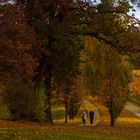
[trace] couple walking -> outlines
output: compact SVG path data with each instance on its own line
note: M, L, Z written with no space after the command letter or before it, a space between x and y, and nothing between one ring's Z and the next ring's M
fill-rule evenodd
M92 111L89 112L90 124L92 125L93 124L94 116L94 112ZM86 112L83 112L82 116L82 120L83 124L86 124L86 119L87 117Z

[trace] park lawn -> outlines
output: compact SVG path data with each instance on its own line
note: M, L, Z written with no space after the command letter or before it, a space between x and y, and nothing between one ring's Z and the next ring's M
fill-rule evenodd
M128 110L124 109L116 121L116 125L133 125L137 124L140 125L140 118L134 115L130 112ZM98 101L97 97L91 98L93 97L89 97L88 100L94 104L98 109L100 112L101 118L100 116L101 120L99 124L100 125L109 125L110 123L110 116L107 108Z
M53 104L52 107L52 112L53 122L57 124L64 123L65 121L65 117L64 119L65 113L65 109L63 104L61 103L56 103L58 104ZM81 123L81 115L84 109L83 106L81 106L78 112L76 117L73 119L69 119L69 116L68 118L68 122L71 124L76 124L74 123L78 124Z
M77 116L74 120L68 120L68 124L64 124L64 106L60 103L54 104L52 108L53 118L55 123L51 125L46 123L39 123L23 121L14 121L16 122L5 120L0 120L0 140L60 140L112 140L139 140L140 136L140 119L136 117L131 113L126 110L124 110L118 119L116 123L116 126L113 128L109 126L110 121L109 116L107 109L107 108L100 104L96 98L88 98L87 100L91 101L100 111L101 115L101 122L96 126L88 126L90 125L83 126L81 123L81 115L83 110L85 110L84 106L81 106Z
M105 126L96 127L78 126L73 126L66 125L62 126L52 126L45 128L35 128L37 129L29 128L20 128L4 129L0 129L0 140L60 140L58 139L63 140L139 140L140 134L139 132L140 128L140 127L117 127L113 128Z
M100 103L96 97L94 98L90 97L86 99L88 100L96 106L100 112L101 117L100 118L100 123L97 125L109 125L110 123L110 118L107 108ZM125 125L130 124L139 124L140 126L140 118L139 118L135 116L130 112L126 110L123 110L123 111L117 120L116 123L117 124ZM60 124L64 123L65 109L63 104L58 102L59 103L53 104L52 109L52 114L54 123L59 124ZM68 117L68 123L73 124L81 124L81 115L84 110L85 112L85 109L83 105L81 105L81 106L76 117L73 119L69 119ZM0 110L0 119L10 119L10 115L8 111L7 112L7 107L2 103L1 102ZM1 101L1 97L0 100ZM88 119L87 121L89 121Z
M7 107L3 102L2 99L1 95L0 97L0 119L10 119L11 117Z

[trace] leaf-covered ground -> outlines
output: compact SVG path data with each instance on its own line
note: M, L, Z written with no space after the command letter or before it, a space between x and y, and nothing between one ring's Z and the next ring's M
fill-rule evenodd
M39 123L23 121L18 121L14 122L10 121L1 121L0 124L0 140L59 140L57 139L66 140L139 140L140 134L140 126L138 125L124 125L126 126L117 125L117 126L113 128L109 126L105 125L99 126L84 126L76 124L56 124L50 125L46 123Z

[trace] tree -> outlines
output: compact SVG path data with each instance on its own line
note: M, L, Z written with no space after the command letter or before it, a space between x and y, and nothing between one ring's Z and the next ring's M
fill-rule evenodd
M85 40L87 41L85 42L89 42L89 46L86 48L86 59L84 59L88 62L85 64L85 76L86 84L90 91L93 96L98 96L102 104L103 103L108 109L110 114L111 122L111 126L114 126L117 118L120 114L123 109L126 102L129 96L129 91L128 84L130 83L131 79L129 65L125 62L127 62L122 56L118 54L118 52L109 46L105 46L97 41L98 40L93 40L89 38Z
M25 19L25 12L23 8L19 6L18 8L16 5L8 5L10 4L1 6L0 27L1 25L0 32L0 59L0 78L1 84L3 84L5 88L4 96L4 100L8 105L10 110L13 117L13 119L17 119L20 117L35 118L39 120L40 120L39 115L41 115L41 111L44 112L45 108L43 111L41 108L39 113L32 111L36 110L37 106L42 102L43 105L43 98L41 101L38 99L40 95L35 95L34 84L35 84L33 80L36 74L36 70L38 66L38 59L40 55L39 43L36 37L36 34L34 29L28 24L27 23Z
M18 7L9 5L3 5L5 6L1 6L0 27L1 25L0 32L0 78L3 83L5 83L9 81L10 80L18 80L30 83L32 82L32 78L34 75L35 70L37 66L37 57L36 57L38 49L37 44L36 36L34 30L26 23L24 14L24 10L19 10Z
M74 82L71 88L71 92L69 96L68 105L68 115L70 119L74 119L75 118L80 107L84 97L83 88L83 84L82 75L79 75L74 81Z
M65 28L63 23L58 25L56 25L57 28L55 29L58 34L55 34L54 39L55 37L55 40L51 45L50 47L52 52L52 73L53 73L52 77L54 82L57 87L61 89L62 93L64 93L64 99L66 111L66 117L68 113L68 102L72 89L74 82L79 72L80 57L81 45L82 47L80 38L76 36L71 34L70 31L69 25L65 24ZM53 35L50 36L53 37ZM67 122L66 120L65 122Z
M99 95L100 86L104 78L105 72L106 70L104 66L105 60L106 47L103 46L103 44L99 43L99 41L91 37L87 37L83 40L85 40L85 47L83 55L83 62L84 60L83 69L84 82L85 84L87 89L89 89L89 90L93 96ZM106 63L108 63L107 61Z
M139 91L140 87L140 80L139 73L139 69L135 70L133 70L132 73L133 78L131 83L130 84L131 94L132 92L131 97L132 97L137 100L140 101L140 89Z
M131 81L131 77L129 68L122 63L119 55L117 55L115 51L110 51L109 55L107 59L108 60L107 63L108 63L107 68L106 75L104 81L102 81L102 83L99 94L100 98L103 103L108 109L110 114L111 122L111 126L114 126L117 118L120 114L121 112L124 108L126 102L129 96L129 89L128 85Z
M20 118L29 119L34 119L35 115L34 111L36 104L36 98L34 92L32 91L32 87L31 87L27 84L19 82L13 82L15 83L11 82L13 83L8 83L10 84L6 86L3 91L3 99L5 103L6 103L11 114L11 118L12 120L16 120Z

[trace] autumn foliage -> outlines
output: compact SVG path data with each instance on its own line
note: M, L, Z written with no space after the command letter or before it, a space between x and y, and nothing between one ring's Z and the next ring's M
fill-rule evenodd
M128 58L132 59L134 54L140 52L140 28L139 21L132 16L128 15L128 12L133 9L130 5L128 0L121 1L117 0L103 0L99 3L95 1L69 0L17 0L12 2L4 0L0 2L0 83L7 89L5 94L7 99L7 103L15 103L13 96L18 96L21 100L18 101L26 101L21 99L20 92L26 84L30 88L37 101L36 102L36 114L40 120L45 116L44 111L47 117L47 121L51 123L53 122L51 106L54 92L58 97L63 98L63 102L65 107L65 120L67 120L67 116L74 117L80 105L83 95L82 96L76 91L80 91L77 83L80 78L87 83L86 91L91 91L91 93L106 99L104 105L109 104L108 107L114 101L115 108L112 108L114 113L117 108L120 108L119 113L122 109L126 100L128 95L126 91L129 81L126 65L122 63L124 56ZM23 93L28 103L28 93ZM18 92L13 88L15 85L19 86ZM8 109L12 110L15 106L10 105ZM84 47L90 49L87 53L84 48ZM124 101L120 100L122 95L125 99ZM87 69L85 70L83 66L86 63ZM139 3L135 0L130 0L137 4ZM21 106L25 109L27 104ZM84 52L84 58L81 57ZM91 55L90 59L84 59L89 57ZM20 109L17 107L17 113ZM9 87L11 91L7 91ZM112 100L110 102L110 96ZM20 83L21 85L15 84Z
M140 99L140 74L139 70L134 70L133 73L133 80L130 84L130 87L132 91L132 96L136 98L136 99Z
M8 5L10 6L4 6L4 7L0 9L1 10L0 23L1 28L0 29L0 59L0 76L1 82L5 82L8 80L13 80L17 79L25 82L30 81L31 83L32 78L35 73L34 73L37 66L37 58L36 56L38 48L37 44L36 35L33 28L26 23L25 15L24 14L24 10L19 7Z

